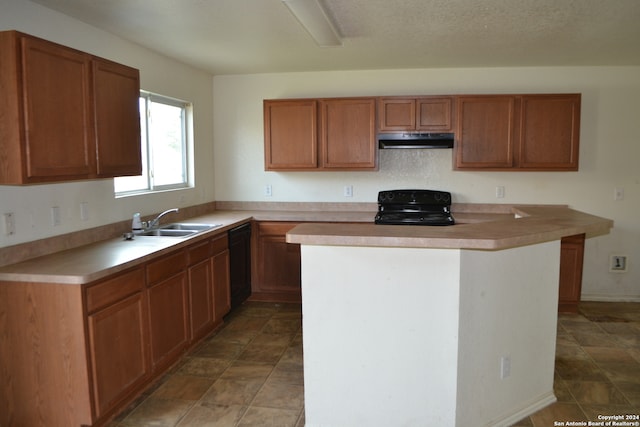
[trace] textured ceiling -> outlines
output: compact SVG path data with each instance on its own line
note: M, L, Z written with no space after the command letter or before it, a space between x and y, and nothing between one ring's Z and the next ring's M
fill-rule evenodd
M454 67L563 66L569 65L640 65L640 0L320 0L343 38L343 47L319 48L280 0L32 0L36 2L161 53L215 74L367 69Z

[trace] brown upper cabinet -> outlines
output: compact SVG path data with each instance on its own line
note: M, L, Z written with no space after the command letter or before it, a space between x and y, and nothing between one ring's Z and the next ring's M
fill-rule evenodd
M264 100L265 171L331 170L377 170L377 154L375 118L376 98L335 98L323 99Z
M460 96L457 100L456 144L454 149L455 169L462 170L493 170L574 171L578 169L580 115L581 94L554 94L552 95L494 95Z
M379 98L378 110L379 112L379 132L414 131L420 131L449 132L453 130L453 113L454 97L448 96L426 96L422 97L385 97Z
M138 103L139 93L139 74L138 70L41 39L14 31L0 32L0 85L3 89L0 101L0 184L24 184L110 177L124 175L141 174L140 131Z

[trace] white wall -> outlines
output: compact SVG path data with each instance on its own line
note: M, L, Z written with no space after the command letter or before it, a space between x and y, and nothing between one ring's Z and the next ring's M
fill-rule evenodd
M454 202L490 203L552 203L567 204L576 209L613 219L616 225L610 235L587 240L583 287L583 298L640 299L640 175L637 164L640 159L640 123L636 101L640 98L640 67L567 67L555 68L429 69L265 74L214 77L214 119L216 200L229 200L375 202L378 190L411 187L448 190L454 193ZM262 99L281 98L422 94L520 93L552 93L557 92L582 92L580 172L458 172L452 170L452 150L389 150L380 152L380 170L376 172L264 172ZM609 256L613 253L628 254L629 272L621 274L610 273L608 269ZM613 201L614 187L624 187L625 200ZM506 188L504 199L495 199L495 188L498 184ZM353 198L343 198L343 185L353 185ZM273 197L264 197L265 184L272 184Z
M15 214L16 234L11 236L0 233L0 247L7 246L107 224L130 218L134 212L149 214L173 207L187 206L214 201L213 172L211 166L213 160L212 91L211 75L192 68L71 18L25 0L0 0L0 30L17 30L43 38L140 69L142 89L190 101L194 103L194 130L196 167L195 188L147 196L138 196L119 199L114 198L113 179L67 183L27 186L0 186L0 213L11 212ZM51 226L50 209L53 205L61 208L62 224L56 227ZM80 202L89 203L89 221L80 221Z

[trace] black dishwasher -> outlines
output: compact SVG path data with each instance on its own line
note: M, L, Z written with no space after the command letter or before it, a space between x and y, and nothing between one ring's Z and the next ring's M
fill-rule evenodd
M242 304L251 294L251 224L247 223L231 229L228 233L229 243L230 271L230 280L231 308L232 310Z

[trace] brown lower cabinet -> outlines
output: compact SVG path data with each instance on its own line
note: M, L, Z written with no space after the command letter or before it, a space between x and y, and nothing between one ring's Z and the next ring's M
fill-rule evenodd
M0 426L101 426L142 392L147 385L163 373L184 353L222 322L222 318L229 310L228 240L226 233L162 256L144 264L86 285L75 285L46 283L0 282L0 330L2 334L0 349Z
M561 239L561 258L560 267L559 300L558 312L562 312L577 313L581 295L585 234L570 236Z
M262 221L254 221L252 235L252 291L251 300L268 301L301 302L301 266L300 245L286 243L286 233L300 223L296 222Z
M97 416L107 413L117 402L144 382L150 372L150 367L145 339L147 335L145 318L147 313L143 291L144 281L144 268L136 268L90 287L86 290L87 322L89 345L89 359L92 373L93 399Z
M186 305L187 301L186 290L187 283L186 254L184 249L147 264L147 289L149 313L150 339L152 366L156 369L171 362L182 352L188 341L187 325L189 320Z

